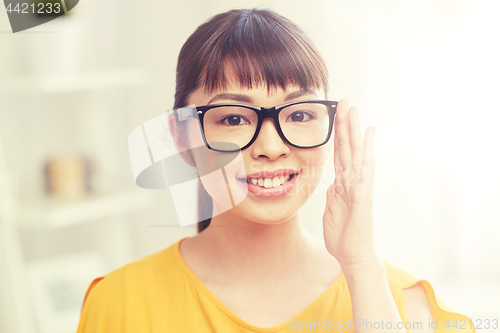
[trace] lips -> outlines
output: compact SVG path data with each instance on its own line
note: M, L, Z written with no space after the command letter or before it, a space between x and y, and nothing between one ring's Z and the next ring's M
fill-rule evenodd
M284 176L284 177L288 175L296 174L299 172L295 169L280 169L272 171L267 170L259 172L254 173L249 175L246 175L246 177L241 177L244 175L238 176L236 176L236 178L245 180L246 179L272 179L278 177L278 178Z
M247 176L247 178L238 178L238 182L243 186L246 186L249 192L259 197L275 197L284 195L290 192L295 183L296 177L299 173L294 170L288 170L282 169L281 170L258 172Z

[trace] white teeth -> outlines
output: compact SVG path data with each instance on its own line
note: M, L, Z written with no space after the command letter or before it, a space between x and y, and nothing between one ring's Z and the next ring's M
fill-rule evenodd
M273 188L278 187L282 185L290 179L290 175L286 175L286 176L275 177L271 179L272 178L250 178L248 182L254 184L252 185L257 185L266 188Z
M272 183L272 187L274 188L280 186L280 181L279 177L275 177L274 179L273 177Z

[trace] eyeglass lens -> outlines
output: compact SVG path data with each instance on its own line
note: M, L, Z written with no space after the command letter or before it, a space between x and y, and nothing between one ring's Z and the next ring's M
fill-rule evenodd
M327 139L330 122L330 114L327 106L319 103L302 103L289 106L281 110L279 114L279 124L286 139L294 145L302 147L309 147L321 144ZM203 125L206 139L208 144L213 147L211 143L215 144L223 142L228 142L236 145L241 148L246 146L251 140L256 132L258 121L258 117L256 112L248 108L232 106L223 106L210 109L204 114Z

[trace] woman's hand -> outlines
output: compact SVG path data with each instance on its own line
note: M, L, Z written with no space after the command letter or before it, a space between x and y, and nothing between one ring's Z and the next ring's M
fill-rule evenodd
M335 182L328 188L326 209L323 218L324 237L327 250L337 259L344 271L378 260L375 250L373 240L372 193L374 178L374 163L373 142L375 127L371 126L366 130L364 141L359 126L358 111L356 107L352 107L347 111L347 100L342 100L338 103L334 126L335 131L334 142L334 150Z
M369 127L365 133L364 141L360 131L357 108L351 107L347 112L347 100L340 100L335 120L334 155L335 171L336 175L334 184L330 185L327 197L327 204L323 218L324 226L324 236L327 249L340 263L349 291L351 299L353 320L357 322L361 319L367 322L380 322L390 323L402 322L390 289L384 263L376 254L373 241L372 192L374 177L374 158L373 149L374 127ZM405 333L404 328L396 328L394 324L391 328L384 328L383 332L398 333ZM361 333L375 332L366 325L357 327L354 332Z

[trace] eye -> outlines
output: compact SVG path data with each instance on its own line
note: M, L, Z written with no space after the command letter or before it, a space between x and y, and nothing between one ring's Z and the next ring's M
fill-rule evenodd
M239 115L231 115L223 118L218 122L221 124L231 126L236 126L250 124L245 118Z
M313 116L309 113L302 111L296 111L289 115L286 121L297 122L303 122L308 121L313 119Z

